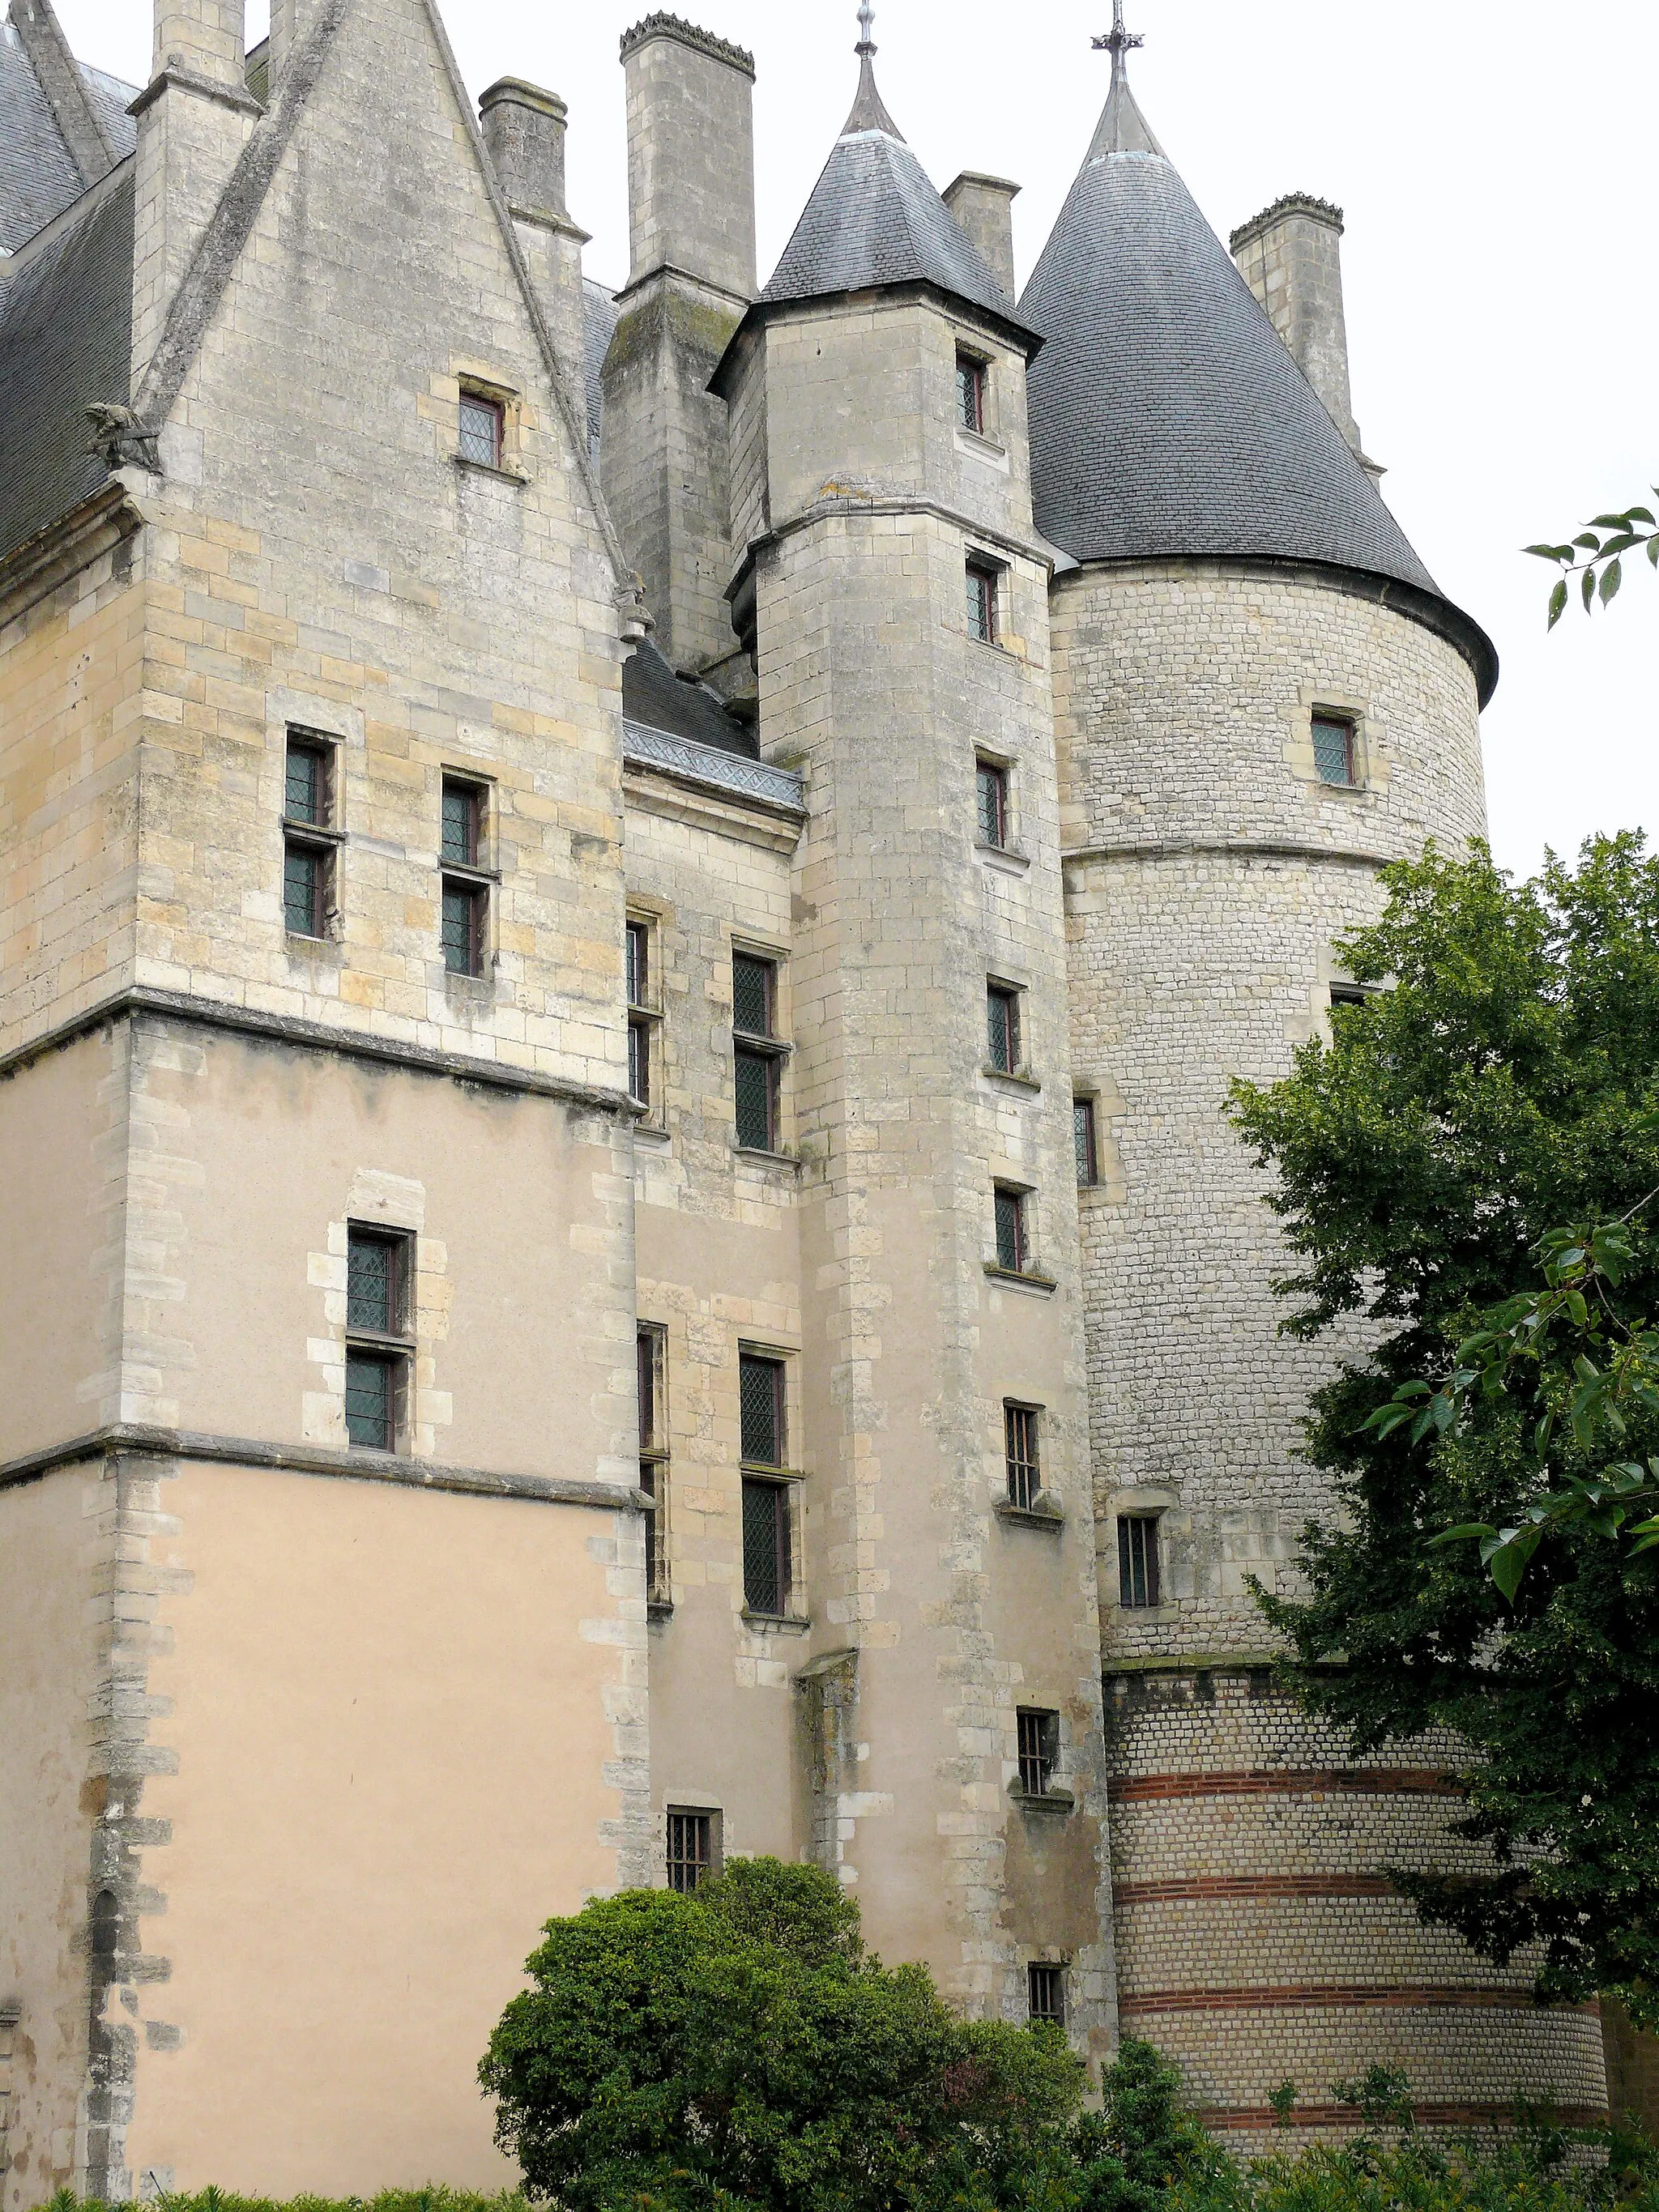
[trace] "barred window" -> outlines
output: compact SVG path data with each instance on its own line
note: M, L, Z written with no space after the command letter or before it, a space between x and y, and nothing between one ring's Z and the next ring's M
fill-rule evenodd
M1038 1422L1039 1408L1008 1401L1005 1402L1005 1443L1007 1488L1010 1503L1027 1511L1035 1506L1042 1489Z
M488 934L489 891L483 871L487 795L484 786L447 776L441 786L441 942L445 968L449 973L474 977L483 975Z
M316 939L326 938L331 909L334 907L337 837L334 817L334 748L327 740L291 732L287 739L283 799L283 921L287 934Z
M345 1381L345 1416L349 1444L355 1447L391 1451L397 1447L398 1399L401 1363L388 1355L348 1347Z
M957 418L959 427L972 433L983 434L986 422L987 364L982 361L959 351L956 366Z
M720 1815L714 1812L669 1809L667 1814L666 1867L669 1887L675 1891L688 1893L696 1890L704 1878L718 1870Z
M501 403L465 389L460 394L459 450L461 459L493 468L501 465L504 410Z
M1047 1796L1058 1759L1059 1738L1059 1715L1051 1710L1020 1709L1017 1715L1019 1788L1030 1796Z
M1075 1099L1073 1106L1073 1124L1077 1181L1079 1188L1092 1188L1098 1182L1098 1170L1095 1102L1091 1099Z
M981 757L976 762L977 840L980 844L999 849L1006 847L1008 827L1008 774L1005 767Z
M1025 1273L1029 1260L1029 1242L1026 1194L1014 1188L998 1185L994 1191L996 1264L1003 1272Z
M1063 2027L1066 2020L1064 1968L1057 1965L1033 1963L1028 1966L1028 2017L1033 2021L1043 2021Z
M329 749L314 741L289 736L287 750L284 817L291 823L315 827L328 826L330 820L329 794L330 775Z
M1014 988L993 982L988 985L988 1048L989 1066L998 1073L1017 1073L1021 1064L1020 992Z
M322 850L289 840L285 842L283 888L284 924L287 933L320 940L325 936L329 866L329 858Z
M778 963L743 951L734 952L732 964L736 1141L744 1149L775 1152L779 1143L779 1099L782 1049L775 1033Z
M479 865L483 794L479 786L447 777L443 781L441 798L441 857L444 862L472 868Z
M348 1229L346 1322L345 1422L350 1446L390 1451L398 1449L413 1346L409 1317L413 1271L413 1239L406 1235L351 1225Z
M970 559L966 565L966 609L969 635L980 641L994 645L1000 641L999 596L999 572L988 563Z
M1352 718L1321 711L1315 714L1312 720L1313 748L1317 772L1322 781L1333 785L1352 787L1357 783L1356 726Z
M1121 1516L1117 1522L1120 1576L1120 1603L1126 1609L1151 1609L1160 1604L1158 1518L1156 1515Z

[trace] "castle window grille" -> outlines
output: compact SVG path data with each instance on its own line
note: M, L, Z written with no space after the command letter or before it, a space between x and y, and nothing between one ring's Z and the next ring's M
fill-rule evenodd
M291 840L285 841L283 884L284 927L288 934L318 939L325 937L329 863L328 855L319 848Z
M445 968L450 974L474 977L482 975L486 894L477 886L446 880L442 887L441 943Z
M665 1340L660 1328L642 1325L637 1332L637 1378L640 1445L640 1485L652 1505L645 1518L646 1585L647 1601L661 1603L667 1600L669 1585L665 1520L669 1467L665 1401Z
M495 469L501 465L504 410L500 403L465 390L460 395L459 451L462 459Z
M998 1073L1014 1073L1019 1070L1021 1048L1019 992L1012 988L994 984L988 986L988 1047L990 1066Z
M1048 2022L1063 2027L1066 2021L1064 1968L1056 1965L1031 1963L1028 1967L1028 2016L1031 2021Z
M1011 1188L998 1186L994 1193L996 1265L1006 1273L1025 1273L1030 1261L1026 1194Z
M981 562L969 561L966 569L966 611L969 635L979 641L994 646L1000 641L998 571Z
M717 1870L717 1815L709 1812L669 1810L667 1814L666 1867L669 1888L685 1894L694 1892L704 1879Z
M1008 781L1006 770L998 764L981 759L976 763L977 838L980 844L997 849L1004 849L1007 842L1008 815Z
M477 786L447 778L443 782L441 798L441 856L444 863L467 867L478 866L482 830L483 793Z
M1124 1609L1155 1609L1160 1603L1158 1522L1157 1516L1120 1516L1117 1523L1120 1574L1120 1603Z
M1005 1404L1005 1443L1007 1490L1011 1504L1029 1511L1036 1506L1042 1490L1038 1417L1039 1408L1009 1402Z
M1048 1711L1021 1709L1017 1713L1017 1741L1020 1790L1027 1796L1046 1796L1058 1761L1059 1714Z
M1355 725L1352 719L1335 715L1316 714L1311 723L1316 767L1322 781L1335 786L1353 787L1358 783Z
M1077 1099L1073 1105L1073 1124L1077 1181L1079 1188L1092 1188L1098 1182L1098 1169L1095 1104L1091 1099Z
M349 1349L346 1364L344 1407L349 1444L356 1448L390 1451L396 1449L398 1363L387 1355Z
M987 369L984 362L960 352L957 358L957 418L959 428L976 434L984 434L986 424Z
M780 1618L787 1613L790 1589L788 1504L787 1488L783 1483L745 1477L742 1484L742 1526L745 1607L753 1613Z
M290 738L287 749L284 803L284 818L290 823L313 827L327 827L331 822L329 749L316 744Z

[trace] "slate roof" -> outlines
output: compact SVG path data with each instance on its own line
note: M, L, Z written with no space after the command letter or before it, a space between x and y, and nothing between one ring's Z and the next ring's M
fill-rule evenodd
M603 419L601 371L619 315L612 295L592 280L584 279L584 295L586 345L586 398L590 458L597 461L600 448Z
M0 252L12 253L81 195L84 183L14 25L0 19ZM136 121L125 112L137 91L114 78L77 64L99 124L119 159L132 152L136 141Z
M866 58L858 100L771 278L758 297L762 306L918 283L929 283L989 313L1000 323L1020 327L988 264L954 218L881 105Z
M624 664L623 672L623 709L626 720L736 755L757 759L758 748L753 732L728 712L716 693L705 685L682 680L659 650L647 640Z
M11 277L0 306L0 422L5 426L6 466L0 473L0 558L23 544L98 489L110 472L91 449L92 431L83 410L95 401L125 405L130 395L135 163L129 161Z

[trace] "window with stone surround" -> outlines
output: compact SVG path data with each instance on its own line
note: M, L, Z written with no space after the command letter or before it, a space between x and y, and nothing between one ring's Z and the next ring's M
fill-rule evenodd
M413 1338L414 1238L406 1233L355 1224L348 1225L345 1401L348 1442L354 1448L394 1451L400 1448L407 1421L407 1404L415 1347Z
M739 1347L739 1390L742 1539L744 1604L748 1613L781 1619L790 1614L792 1591L791 1480L787 1469L787 1371L785 1361L775 1356Z
M986 434L988 368L985 360L960 350L957 354L956 370L957 422L960 428L980 436Z
M326 737L290 729L287 733L283 820L283 920L287 935L319 940L327 938L337 902L337 746Z
M988 983L988 1065L993 1072L1007 1074L1018 1073L1022 1065L1021 991L1016 987L991 979Z
M1030 1193L1015 1186L998 1183L994 1189L996 1266L1005 1273L1021 1273L1028 1272L1030 1259Z
M1040 1407L1010 1401L1005 1402L1005 1456L1008 1502L1023 1511L1035 1509L1042 1491L1039 1425Z
M1155 1609L1160 1603L1159 1517L1155 1515L1119 1516L1117 1528L1120 1575L1120 1605L1125 1609Z
M1064 2027L1066 2018L1064 1967L1057 1964L1031 1962L1028 1966L1028 2016L1030 2021L1048 2022Z
M695 1891L704 1879L720 1871L722 1815L715 1810L670 1808L666 1814L666 1869L669 1888L686 1894Z
M1352 788L1359 783L1356 723L1352 716L1316 708L1312 718L1312 741L1316 768L1320 779L1327 784Z
M1059 1714L1054 1711L1021 1708L1017 1711L1017 1741L1019 1789L1024 1795L1036 1798L1048 1795L1059 1758Z
M1096 1106L1093 1098L1081 1097L1073 1100L1073 1133L1077 1182L1079 1188L1092 1188L1098 1182L1098 1159L1096 1124Z
M646 1591L648 1603L661 1604L669 1601L671 1589L666 1543L666 1515L669 1472L669 1449L665 1389L666 1380L665 1331L658 1325L641 1324L636 1332L636 1365L640 1453L640 1486L652 1504L646 1518Z
M759 954L737 949L732 958L733 1032L736 1140L740 1149L775 1153L779 1148L781 1077L787 1047L777 1033L779 962Z
M460 459L487 467L501 468L503 456L505 410L501 401L464 385L460 391L458 450Z
M629 1095L647 1111L647 1118L654 1124L660 1121L656 1110L658 1083L655 1066L660 1015L658 992L655 924L647 917L629 915L625 928L625 981L629 1024Z
M966 617L969 636L993 647L1000 642L1001 630L1000 600L1001 571L997 565L981 556L969 556L966 564Z
M488 942L490 874L486 866L489 796L488 787L477 781L447 775L442 779L441 805L441 939L445 968L449 974L476 978L483 974Z
M1009 842L1010 812L1009 805L1009 772L1006 766L980 755L976 759L976 841L980 846L999 850L1006 849Z

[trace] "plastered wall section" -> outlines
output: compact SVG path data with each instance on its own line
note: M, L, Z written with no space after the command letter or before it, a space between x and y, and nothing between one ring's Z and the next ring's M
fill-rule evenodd
M1273 1081L1288 1073L1295 1045L1328 1030L1337 940L1380 911L1377 866L1436 839L1452 850L1483 828L1474 680L1462 658L1434 634L1389 611L1314 585L1185 569L1172 574L1086 572L1056 586L1054 633L1075 1085L1096 1097L1103 1179L1082 1206L1095 1474L1109 1595L1115 1595L1114 1518L1120 1509L1164 1513L1164 1605L1151 1613L1108 1612L1108 1654L1261 1645L1262 1633L1244 1585L1251 1572L1276 1587L1318 1494L1295 1451L1308 1394L1358 1341L1339 1334L1304 1348L1275 1334L1282 1309L1268 1287L1283 1253L1259 1174L1223 1117L1230 1080ZM1311 746L1311 713L1320 704L1354 718L1362 787L1341 791L1318 781Z
M165 479L145 481L152 551L145 696L139 971L145 981L620 1089L626 1060L620 1012L619 654L613 578L598 518L426 11L411 0L368 0L347 13L162 438ZM337 747L337 914L322 942L285 935L281 901L285 731L295 724L319 731ZM479 779L488 790L483 866L496 872L482 977L448 976L439 941L441 784L446 769ZM506 416L500 469L460 464L457 410L464 380L501 398ZM364 88L390 82L398 100L364 99Z
M794 1682L805 1631L748 1618L744 1585L738 1358L745 1346L786 1359L786 1437L799 1442L803 1369L793 1083L787 1063L781 1076L780 1152L770 1158L737 1149L732 1045L732 954L739 947L779 962L778 1031L793 1036L791 870L799 824L654 777L629 775L627 831L629 911L651 930L653 1111L634 1137L639 1320L665 1332L664 1604L655 1610L650 1638L653 1852L662 1854L668 1806L719 1810L726 1852L799 1856L807 1840L797 1812L799 1698ZM792 1535L803 1589L811 1589L823 1552L816 1502L794 1491Z
M627 1785L615 1766L615 1714L630 1693L619 1620L641 1577L637 1516L238 1468L160 1466L145 1553L160 1582L146 1692L150 1765L143 1814L163 1844L149 1852L136 1955L124 1960L106 2009L132 2035L134 2117L125 2148L135 2191L219 2185L280 2196L322 2188L362 2191L443 2173L464 2187L508 2187L514 2170L491 2146L491 2112L476 2090L475 2067L546 1916L572 1912L619 1875L614 1835ZM258 2081L259 2096L226 2098L226 2083Z

